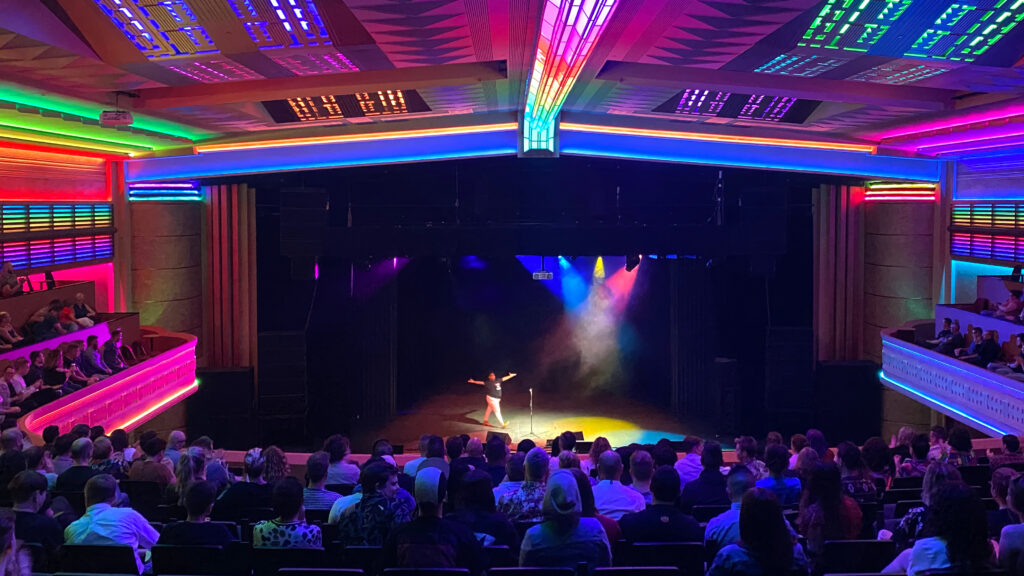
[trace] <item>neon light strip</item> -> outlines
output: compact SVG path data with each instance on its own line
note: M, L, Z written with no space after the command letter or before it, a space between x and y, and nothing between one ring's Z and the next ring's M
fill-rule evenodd
M80 139L88 142L115 146L121 146L143 150L153 150L156 148L150 145L109 138L99 138L77 134L55 131L26 125L7 122L0 122L0 127L19 130L23 130L27 132L59 136L76 140Z
M554 127L560 110L617 4L617 0L547 0L544 6L536 55L528 84L527 100L523 120L524 151L539 149L554 151Z
M581 132L626 135L683 140L690 140L761 145L768 146L861 152L872 154L876 153L876 146L848 143L814 141L725 135L645 129L616 127L571 123L562 123L560 129Z
M939 406L994 433L999 436L1008 434L1003 430L982 421L929 395L925 394L886 375L883 371L879 371L879 378L888 383L892 386L902 390L913 396L921 399L928 403Z
M0 129L0 142L3 146L26 145L36 145L45 144L64 148L64 153L84 151L96 154L104 154L109 155L117 159L121 159L133 157L135 153L115 146L100 146L66 139L9 130Z
M87 150L76 150L67 148L44 146L29 143L0 140L0 148L4 148L63 155L71 155L84 158L91 158L107 160L123 160L131 156L127 154L110 154L99 151Z
M983 112L968 113L955 118L950 118L921 123L892 131L878 134L872 137L882 140L892 140L910 136L919 135L931 132L955 129L969 126L973 124L1002 121L1009 121L1017 116L1024 115L1024 105L1020 104L994 110Z
M161 408L183 397L190 395L198 390L199 383L198 379L154 404L122 423L112 427L113 430L122 429L130 431L132 426Z
M221 144L196 145L193 150L198 154L214 152L266 149L284 147L325 144L403 139L448 135L475 134L517 130L517 125L513 123L498 124L434 129L410 130L406 131L314 137Z
M915 201L934 202L936 197L936 185L927 183L902 183L880 182L869 182L866 186L864 197L865 201Z
M196 182L178 182L160 183L147 182L129 185L128 196L130 202L147 201L160 201L165 202L172 201L177 202L182 201L203 202L203 194Z

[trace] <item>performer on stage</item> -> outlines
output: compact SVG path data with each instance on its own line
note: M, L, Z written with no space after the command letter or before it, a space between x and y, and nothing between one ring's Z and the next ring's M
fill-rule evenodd
M467 380L469 383L483 386L485 387L487 406L482 423L486 426L490 426L488 420L492 410L502 428L507 425L502 418L500 408L500 404L502 392L502 383L515 377L515 373L509 372L507 376L497 379L494 372L488 374L487 381L480 381L472 379Z

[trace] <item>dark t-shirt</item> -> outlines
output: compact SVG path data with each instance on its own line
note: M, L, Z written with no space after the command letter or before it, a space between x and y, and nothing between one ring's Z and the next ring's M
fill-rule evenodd
M217 519L232 520L237 519L239 514L248 509L255 508L271 508L271 500L272 486L268 484L258 484L250 482L240 482L234 484L225 491L215 503L212 518Z
M22 511L15 511L16 517L15 533L18 539L28 543L40 543L48 553L53 553L64 543L63 530L55 519L44 514Z
M90 466L82 466L76 465L69 468L58 476L56 482L55 489L59 491L74 492L82 492L88 480L99 473Z
M452 521L467 527L481 544L487 546L507 546L514 552L518 550L521 541L513 525L506 515L498 512L494 513L479 512L470 510L459 510L445 516L446 520Z
M489 380L485 380L485 387L486 395L489 396L500 399L502 396L501 383L501 379Z
M421 517L409 522L398 526L384 543L382 557L385 567L418 568L467 568L472 576L480 575L486 567L486 561L481 547L468 528L458 523L434 517Z
M720 472L703 470L697 478L689 482L683 487L679 500L679 507L686 513L690 513L694 505L731 505L726 489L726 478Z
M11 451L0 455L0 497L4 500L9 500L8 484L18 473L27 469L25 457L21 451Z
M204 545L226 546L231 542L235 540L235 536L231 533L225 525L218 523L202 523L185 521L170 523L164 527L156 544L185 546Z
M643 511L623 515L619 521L619 525L624 539L631 542L702 542L704 538L704 531L692 516L685 514L674 506L658 505L651 504Z

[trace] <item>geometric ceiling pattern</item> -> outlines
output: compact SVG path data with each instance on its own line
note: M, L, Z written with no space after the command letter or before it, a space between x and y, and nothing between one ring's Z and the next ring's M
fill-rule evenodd
M139 98L121 98L137 111L208 132L211 139L251 138L261 132L287 137L353 125L382 124L400 129L403 121L470 124L473 116L513 119L525 108L527 80L533 65L544 0L27 0L14 3L0 23L0 74L30 89L110 106L118 90ZM893 127L971 107L1024 99L1024 0L619 0L561 109L571 115L611 116L643 126L782 138L821 137L864 141ZM417 92L426 106L385 115L328 115L298 124L276 124L263 102L390 91Z

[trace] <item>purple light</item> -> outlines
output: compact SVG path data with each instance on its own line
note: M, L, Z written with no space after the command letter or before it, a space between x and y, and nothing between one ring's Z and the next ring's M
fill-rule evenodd
M1024 104L1015 104L996 109L963 114L953 118L944 118L894 129L890 131L870 135L872 139L883 140L897 139L905 137L924 134L930 132L960 128L977 123L1001 121L1011 121L1015 116L1024 115Z
M314 279L318 281L319 275L319 267L318 263L314 263Z

